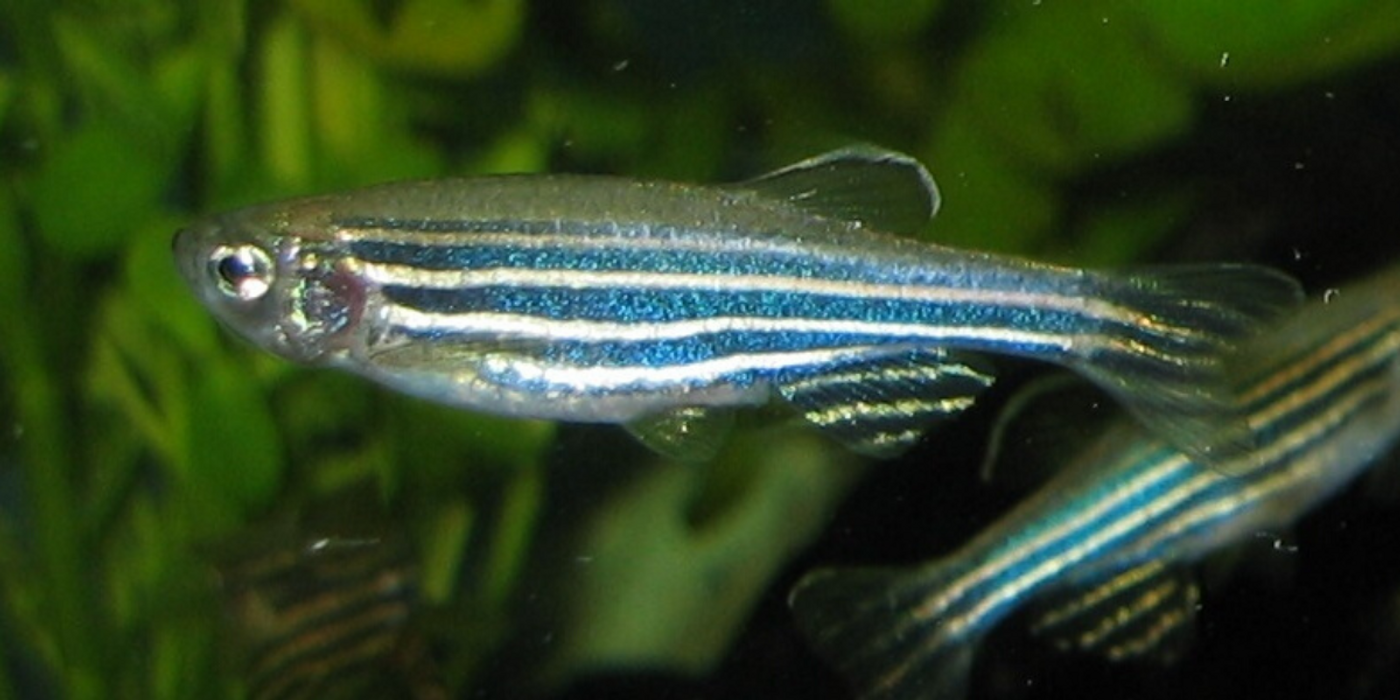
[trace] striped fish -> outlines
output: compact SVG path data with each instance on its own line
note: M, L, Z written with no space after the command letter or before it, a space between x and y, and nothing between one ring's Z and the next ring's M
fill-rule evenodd
M220 568L223 593L231 619L245 647L249 696L261 700L286 700L316 697L360 697L367 687L394 686L394 695L409 694L415 697L439 697L436 687L426 689L414 666L418 640L408 627L418 603L417 573L405 542L397 540L293 537L268 549L260 548L225 563Z
M728 407L763 404L777 397L857 451L886 457L912 444L931 423L963 410L992 379L967 351L1018 355L1068 365L1110 390L1167 439L1201 455L1240 452L1248 435L1221 380L1218 357L1237 337L1297 299L1295 282L1265 268L1221 265L1167 268L1136 275L1102 274L929 245L893 235L918 232L938 209L939 193L926 169L907 156L866 147L829 153L744 183L708 186L569 175L505 176L395 184L244 209L196 224L177 235L174 245L181 273L214 314L254 343L292 360L344 368L405 392L452 405L511 416L624 424L654 448L684 453Z
M1400 430L1400 267L1362 284L1345 289L1330 303L1318 302L1244 347L1226 362L1241 377L1240 389L1257 449L1230 459L1221 472L1203 465L1131 424L1120 425L1045 484L1043 488L947 558L909 569L835 569L810 573L794 590L789 601L806 636L852 680L863 698L886 700L953 700L963 697L976 644L999 621L1025 604L1040 612L1033 628L1061 646L1092 651L1114 659L1178 653L1190 634L1198 593L1187 567L1215 549L1284 527L1358 475L1391 446Z

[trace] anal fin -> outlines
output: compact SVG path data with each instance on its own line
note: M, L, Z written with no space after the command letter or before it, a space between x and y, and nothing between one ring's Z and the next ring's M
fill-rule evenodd
M777 392L808 421L857 453L885 459L896 455L914 445L933 424L956 415L972 405L978 395L992 384L994 378L969 357L938 349L915 349L902 352L852 358L846 361L791 372L777 383Z
M1093 653L1115 661L1142 659L1168 663L1178 658L1193 639L1199 590L1194 580L1184 572L1159 561L1152 561L1125 571L1090 588L1076 590L1045 603L1031 629L1034 634L1045 637L1061 650Z

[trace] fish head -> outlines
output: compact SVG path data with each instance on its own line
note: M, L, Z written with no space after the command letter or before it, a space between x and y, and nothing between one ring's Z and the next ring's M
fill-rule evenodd
M198 298L222 323L255 345L288 359L304 363L327 363L347 351L353 342L366 302L365 284L345 256L338 254L331 230L312 207L270 206L250 208L205 219L177 232L172 244L179 272Z

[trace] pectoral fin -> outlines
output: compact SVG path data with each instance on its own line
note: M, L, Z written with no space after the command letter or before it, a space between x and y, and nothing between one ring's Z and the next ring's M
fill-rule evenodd
M626 430L645 446L666 457L685 464L700 464L712 460L723 446L732 429L734 421L734 411L720 408L681 407L642 417L625 425Z

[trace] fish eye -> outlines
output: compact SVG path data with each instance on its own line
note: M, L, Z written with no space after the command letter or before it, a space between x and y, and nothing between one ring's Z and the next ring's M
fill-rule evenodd
M273 276L273 268L271 258L260 248L253 245L240 245L238 246L220 246L213 251L209 259L209 269L220 290L226 294L242 301L252 301L260 298L266 294L272 286Z

